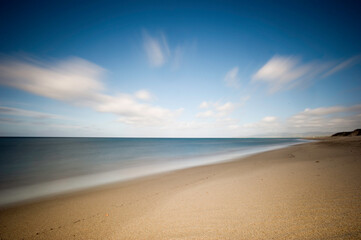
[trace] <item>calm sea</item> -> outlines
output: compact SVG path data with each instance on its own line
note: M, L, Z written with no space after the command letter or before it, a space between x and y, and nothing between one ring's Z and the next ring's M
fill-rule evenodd
M0 138L0 205L21 201L43 196L90 187L162 172L223 161L250 154L283 147L303 142L304 140L289 138L229 138L200 138L108 138L36 138L28 137L24 138L12 137L10 138Z

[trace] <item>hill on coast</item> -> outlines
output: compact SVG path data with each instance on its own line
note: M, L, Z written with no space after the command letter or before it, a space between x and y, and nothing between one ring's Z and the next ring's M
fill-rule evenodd
M343 136L361 136L361 129L355 129L354 131L346 132L339 132L332 135L332 137Z

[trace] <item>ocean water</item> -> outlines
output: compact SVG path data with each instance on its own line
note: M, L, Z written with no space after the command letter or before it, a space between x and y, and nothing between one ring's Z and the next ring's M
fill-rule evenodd
M229 160L235 158L255 153L283 147L304 142L305 140L290 138L52 138L12 137L10 138L0 138L0 205L4 205L35 198L115 182L167 171Z

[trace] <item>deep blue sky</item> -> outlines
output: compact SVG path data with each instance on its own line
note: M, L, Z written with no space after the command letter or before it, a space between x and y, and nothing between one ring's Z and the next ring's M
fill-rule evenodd
M2 1L0 19L0 135L7 136L159 136L184 137L290 136L326 134L340 130L350 130L361 125L361 78L361 58L360 3L356 1L294 1L180 2L158 1L154 2L80 1L27 1Z

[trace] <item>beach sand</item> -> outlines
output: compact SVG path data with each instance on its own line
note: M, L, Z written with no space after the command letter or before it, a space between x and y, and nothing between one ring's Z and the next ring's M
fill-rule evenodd
M347 137L343 138L331 138L318 142L303 144L258 154L237 160L223 163L180 170L75 193L54 197L31 203L10 207L0 210L0 239L7 239L230 239L361 239L361 137Z

